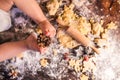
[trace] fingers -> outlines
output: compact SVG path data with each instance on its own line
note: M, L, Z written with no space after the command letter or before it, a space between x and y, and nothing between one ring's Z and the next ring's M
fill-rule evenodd
M46 36L50 36L50 31L48 30L46 30L45 33Z
M37 43L37 35L34 31L27 39L26 43L29 45L27 45L28 49L29 49L33 50L38 51L41 53L46 53L44 52L48 49L46 47L42 48L44 47L39 47Z
M37 39L37 33L33 32L31 35L36 39Z
M47 36L54 37L56 33L56 30L45 30L45 35Z
M41 53L43 53L47 50L46 46L45 48L41 47L39 49Z

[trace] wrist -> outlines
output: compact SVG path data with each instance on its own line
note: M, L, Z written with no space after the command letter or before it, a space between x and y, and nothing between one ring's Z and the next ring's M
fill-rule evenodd
M49 22L47 19L44 20L38 23L39 27L41 25L43 25Z
M41 21L41 19L37 21L38 25L48 21L46 17L44 19L43 17Z

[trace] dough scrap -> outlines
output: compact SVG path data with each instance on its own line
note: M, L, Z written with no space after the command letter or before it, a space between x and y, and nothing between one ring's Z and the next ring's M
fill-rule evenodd
M40 63L42 67L46 67L48 63L47 59L44 58L40 60Z
M111 22L107 24L107 29L117 29L117 25L115 23Z
M80 80L88 80L89 77L83 74L80 76Z
M96 65L93 63L96 62L96 59L97 58L93 57L88 60L90 61L85 61L83 62L84 66L83 71L84 72L92 70L94 74L96 70Z
M50 16L51 15L55 15L58 9L61 4L62 0L49 0L48 4L47 2L47 8Z
M79 43L73 39L71 38L73 37L71 37L67 34L61 29L60 28L57 32L57 38L61 45L63 46L71 49L79 45Z

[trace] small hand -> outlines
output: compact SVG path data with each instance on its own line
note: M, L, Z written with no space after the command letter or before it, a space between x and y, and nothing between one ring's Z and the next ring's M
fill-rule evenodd
M46 48L40 47L38 46L37 41L37 34L36 33L32 33L25 41L25 43L27 46L27 48L32 50L39 51L42 53L44 53L47 48L45 47Z
M46 36L54 37L56 33L56 32L55 28L51 25L49 21L46 20L42 22L39 24L39 26L43 32Z

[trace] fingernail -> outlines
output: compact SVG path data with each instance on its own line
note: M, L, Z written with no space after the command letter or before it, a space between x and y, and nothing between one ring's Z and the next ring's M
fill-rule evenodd
M87 55L84 55L84 61L89 61L89 59Z
M44 33L48 36L50 36L50 33L47 31Z

